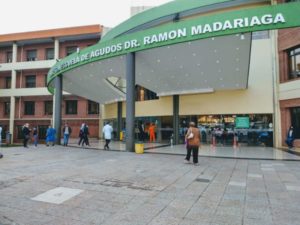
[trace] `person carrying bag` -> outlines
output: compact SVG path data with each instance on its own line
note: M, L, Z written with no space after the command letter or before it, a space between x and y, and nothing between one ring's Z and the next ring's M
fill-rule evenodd
M201 146L200 139L200 133L199 129L195 127L195 123L190 121L189 128L185 137L186 138L187 146L187 154L185 158L185 160L188 164L190 161L191 152L193 155L193 161L194 165L198 165L198 155L200 144Z

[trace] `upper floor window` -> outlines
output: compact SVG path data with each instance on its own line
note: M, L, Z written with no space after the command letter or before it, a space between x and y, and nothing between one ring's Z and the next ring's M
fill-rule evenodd
M300 107L293 107L295 108L291 108L291 125L293 126L294 130L294 134L295 138L300 138Z
M24 115L34 115L35 111L35 102L33 101L25 101L24 104Z
M45 115L52 115L53 113L53 101L45 101L44 104L44 109Z
M95 102L91 101L88 101L88 114L99 114L99 104Z
M5 80L5 88L7 89L11 88L11 77L6 77Z
M46 51L46 60L50 60L54 59L54 48L47 48Z
M45 83L44 84L46 88L47 86L47 74L45 74Z
M34 75L28 75L30 76L26 76L26 82L25 86L26 85L25 87L27 88L31 88L36 87L36 76Z
M292 79L300 77L300 46L297 47L293 49L289 50L288 54L289 58L289 78Z
M4 102L4 115L9 115L10 113L10 102Z
M155 92L153 92L141 86L137 85L136 86L136 91L135 89L136 95L136 101L142 101L158 99L158 98Z
M68 46L66 49L66 56L67 56L75 52L76 52L78 47L76 46Z
M37 59L37 50L27 50L27 61L36 61Z
M12 61L12 53L13 52L10 51L6 52L6 61L7 63L11 63Z
M66 100L66 109L65 113L68 114L77 114L77 100Z

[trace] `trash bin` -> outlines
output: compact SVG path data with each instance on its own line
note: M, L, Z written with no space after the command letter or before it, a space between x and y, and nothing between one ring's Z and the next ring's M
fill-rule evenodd
M8 132L6 134L6 144L9 145L11 144L11 134L12 133Z
M143 154L144 152L144 144L142 143L136 143L135 146L135 153L139 154Z

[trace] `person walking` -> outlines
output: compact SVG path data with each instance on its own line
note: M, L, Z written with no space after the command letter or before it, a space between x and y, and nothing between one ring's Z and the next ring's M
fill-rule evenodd
M23 137L23 146L26 148L28 148L28 142L30 138L30 134L31 130L29 128L29 123L25 123L25 124L22 129Z
M193 161L194 165L198 165L198 153L200 145L200 133L199 129L195 127L195 123L190 121L189 128L185 137L187 142L187 154L185 158L185 160L188 164L190 162L191 152L193 156Z
M154 123L151 123L150 127L149 128L149 138L150 142L155 142L156 138L155 140L155 131L156 127L155 127Z
M34 127L33 130L33 136L34 142L34 146L37 147L38 141L38 132L36 127Z
M69 137L70 137L72 131L71 126L70 128L66 122L63 129L64 141L63 146L68 146Z
M53 147L55 144L55 138L56 132L55 128L54 128L50 125L49 125L47 130L46 133L46 146L49 146L51 144Z
M142 121L140 121L138 125L139 135L139 141L140 141L144 142L145 136L144 125Z
M113 130L112 126L111 126L108 121L105 126L104 126L102 131L104 135L105 143L104 149L107 150L105 149L109 150L110 148L109 149L109 144L112 138L112 134Z
M290 126L290 127L287 133L286 141L285 141L288 146L289 150L293 148L293 143L295 138L294 137L294 131L293 126Z
M84 123L82 123L79 134L79 140L78 145L80 146L81 144L83 148L84 144L87 144L85 145L89 146L89 142L88 137L89 133L88 126Z

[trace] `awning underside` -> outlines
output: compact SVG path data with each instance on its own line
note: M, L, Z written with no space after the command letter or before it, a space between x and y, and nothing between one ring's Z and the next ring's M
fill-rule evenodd
M160 96L179 94L204 93L211 92L217 90L228 90L243 89L247 88L250 59L251 41L251 33L246 34L225 36L199 40L142 51L136 53L136 84L144 87L156 93ZM87 64L63 74L63 90L75 95L81 96L100 103L105 103L118 101L126 99L126 95L113 86L111 83L107 82L107 78L114 77L125 79L126 65L126 56L119 56L112 58Z

